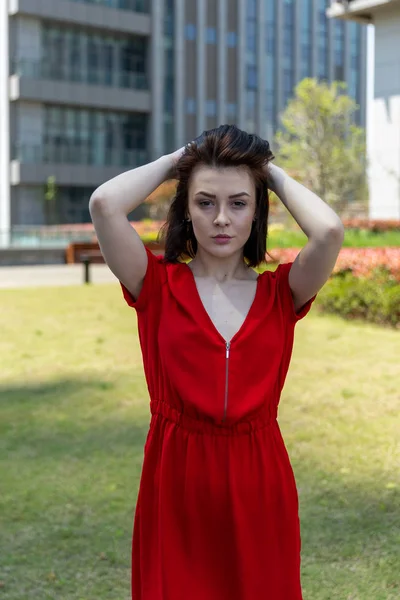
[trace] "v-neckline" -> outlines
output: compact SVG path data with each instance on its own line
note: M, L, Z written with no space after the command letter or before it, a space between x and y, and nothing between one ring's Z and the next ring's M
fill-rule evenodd
M261 288L260 283L261 274L259 274L256 280L256 292L253 301L245 318L240 328L239 329L230 340L226 340L216 327L205 307L198 290L194 274L187 263L183 262L184 269L188 270L189 278L192 283L194 293L200 310L203 314L214 332L223 342L225 346L231 345L243 330L247 324L251 315L255 308Z

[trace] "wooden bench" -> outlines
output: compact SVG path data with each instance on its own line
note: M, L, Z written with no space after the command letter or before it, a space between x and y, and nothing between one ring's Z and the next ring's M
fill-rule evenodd
M97 241L90 242L76 242L70 243L66 249L65 254L65 259L67 264L75 264L82 263L81 256L85 254L91 257L91 262L98 264L104 264L105 262L103 257L101 253L99 245Z
M90 242L74 242L69 244L65 251L65 260L66 264L74 264L81 263L81 255L86 254L90 255L94 264L104 264L105 262L98 243L97 240ZM155 242L145 242L145 246L156 255L160 254L164 254L165 251L164 246Z
M93 241L91 242L73 242L66 248L65 257L67 264L75 264L79 263L83 264L84 270L84 283L90 283L90 266L92 263L97 264L105 264L99 245L97 241Z
M90 264L106 264L97 241L92 242L76 242L69 244L66 250L65 258L67 264L83 264L84 270L84 283L90 283ZM151 242L145 245L155 254L164 254L164 248L158 244Z
M90 264L94 262L99 265L100 259L104 265L105 261L100 251L94 250L89 250L87 251L82 251L79 255L80 261L84 267L84 283L87 284L91 283L90 276Z

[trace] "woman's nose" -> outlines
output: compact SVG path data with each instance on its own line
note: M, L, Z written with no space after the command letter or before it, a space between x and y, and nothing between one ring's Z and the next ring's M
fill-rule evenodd
M228 216L225 211L221 210L218 213L216 219L215 217L215 222L218 223L226 223L229 221Z

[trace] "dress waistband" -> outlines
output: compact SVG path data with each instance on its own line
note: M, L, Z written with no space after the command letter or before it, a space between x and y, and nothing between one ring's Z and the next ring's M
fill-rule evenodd
M150 400L150 406L151 414L156 415L160 414L167 419L176 423L186 429L197 432L214 434L219 435L226 435L249 434L254 431L268 426L277 422L275 415L269 415L265 409L262 412L232 424L225 425L187 415L163 401L157 400Z

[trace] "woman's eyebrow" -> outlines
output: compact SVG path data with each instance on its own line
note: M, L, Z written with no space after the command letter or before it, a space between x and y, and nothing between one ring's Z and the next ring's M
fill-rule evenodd
M234 198L239 197L245 195L250 197L250 193L249 195L248 193L244 191L233 195L229 196L229 198ZM200 191L195 194L196 195L203 195L211 198L215 198L216 196L212 194L208 193L204 191Z

